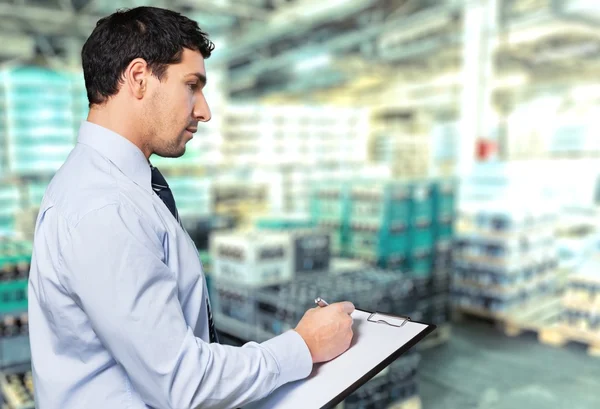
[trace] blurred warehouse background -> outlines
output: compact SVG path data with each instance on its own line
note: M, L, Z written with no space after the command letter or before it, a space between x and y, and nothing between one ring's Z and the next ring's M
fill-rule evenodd
M405 315L439 325L435 333L343 402L345 408L447 409L600 408L600 213L600 2L591 0L150 0L0 0L0 392L2 409L34 408L29 358L26 288L34 224L45 188L72 148L88 106L80 63L80 48L99 18L121 8L150 5L175 9L198 21L218 47L207 62L207 98L213 114L210 122L201 126L182 158L151 160L167 176L186 229L196 244L210 284L217 328L227 344L262 341L295 325L317 294L331 302L349 298L360 308Z

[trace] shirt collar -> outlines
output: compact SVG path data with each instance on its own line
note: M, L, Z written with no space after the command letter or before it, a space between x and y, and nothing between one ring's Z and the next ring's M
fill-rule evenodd
M150 164L143 153L137 146L121 135L99 125L84 120L79 130L78 142L90 147L112 162L119 170L134 182L143 188L152 192L151 183L151 169Z

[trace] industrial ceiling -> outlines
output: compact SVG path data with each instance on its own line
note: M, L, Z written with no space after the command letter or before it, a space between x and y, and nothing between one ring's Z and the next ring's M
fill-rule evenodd
M203 29L210 33L218 47L209 63L226 71L228 92L237 99L254 98L275 94L291 98L304 96L308 93L334 95L342 90L348 100L389 86L391 79L413 85L437 81L436 85L459 86L455 81L439 81L440 76L459 75L463 37L463 11L465 7L488 0L264 0L154 0L150 4L178 10L197 20ZM558 72L568 78L594 75L600 67L600 32L595 2L582 0L495 0L499 8L496 58L499 72L551 79ZM149 3L141 0L115 1L104 0L0 0L0 61L18 63L45 62L52 66L77 67L80 47L99 18L119 8L133 7Z

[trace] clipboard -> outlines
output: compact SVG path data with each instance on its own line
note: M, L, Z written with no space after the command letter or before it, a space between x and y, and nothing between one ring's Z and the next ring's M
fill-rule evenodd
M312 373L305 379L285 384L263 399L245 406L244 409L332 409L423 339L435 329L435 325L414 321L410 317L393 315L356 309L352 314L354 335L350 348L340 356L328 362L314 365Z

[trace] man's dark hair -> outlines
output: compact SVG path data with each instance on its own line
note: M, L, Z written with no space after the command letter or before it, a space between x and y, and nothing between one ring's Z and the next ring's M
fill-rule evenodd
M103 103L111 96L116 94L122 81L122 76L129 63L136 58L143 58L148 64L153 75L161 80L165 74L168 65L180 63L184 48L200 52L204 58L208 58L214 49L214 44L208 39L208 35L200 29L196 22L174 11L152 7L140 7L136 8L120 10L98 21L95 28L82 48L82 63L87 93L90 106Z

